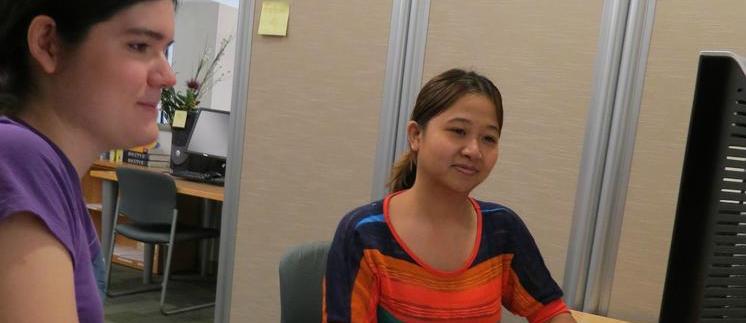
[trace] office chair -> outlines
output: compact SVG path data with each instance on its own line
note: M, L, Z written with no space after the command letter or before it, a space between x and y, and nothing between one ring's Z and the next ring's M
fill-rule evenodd
M119 197L116 207L107 262L107 270L106 287L107 295L113 297L161 289L160 310L164 315L168 315L214 306L215 302L167 310L165 306L174 242L214 238L219 235L217 229L182 226L177 226L178 211L176 209L176 187L173 179L167 175L145 170L121 167L116 170L119 186ZM151 286L115 293L109 290L112 258L117 233L134 240L153 245L158 244L167 247L167 253L163 280L160 287ZM129 220L129 224L117 224L117 220L120 214L124 214Z
M279 268L281 307L281 322L285 323L318 322L322 320L322 282L326 268L328 251L330 247L330 242L316 242L292 248L284 255L280 263Z

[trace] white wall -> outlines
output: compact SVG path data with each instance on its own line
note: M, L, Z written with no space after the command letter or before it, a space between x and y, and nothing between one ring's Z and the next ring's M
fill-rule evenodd
M205 47L214 55L224 38L229 37L233 38L220 62L220 69L215 75L225 74L221 81L215 83L211 90L205 92L199 106L208 108L229 111L232 93L234 55L235 47L235 32L237 25L237 8L232 6L212 1L192 1L180 1L176 16L176 30L173 54L173 67L176 73L177 81L176 89L183 89L187 80L193 77L199 60Z
M214 0L217 2L225 4L235 8L238 8L239 2L241 1L237 0Z
M238 10L233 7L225 5L219 5L217 12L217 21L216 34L217 36L215 46L219 47L223 39L231 38L230 42L226 48L225 53L220 62L222 67L221 70L226 73L222 81L217 84L212 90L211 97L213 107L218 109L231 110L232 87L233 81L233 68L235 56L235 47L236 41L235 37L237 25Z

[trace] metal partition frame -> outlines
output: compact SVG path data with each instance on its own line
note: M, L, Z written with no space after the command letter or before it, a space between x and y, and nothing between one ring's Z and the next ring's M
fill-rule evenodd
M625 202L638 119L644 77L654 16L655 0L610 0L605 2L599 39L599 52L596 64L595 85L587 123L587 130L581 163L572 229L563 285L566 302L573 308L593 313L606 314L609 305Z
M231 114L229 131L231 135L228 150L224 202L222 208L220 245L217 278L216 303L214 315L214 322L229 322L233 279L238 207L242 172L246 117L250 64L251 48L254 20L255 0L242 0L239 4L238 24L236 34L237 41L234 66L233 97L231 105Z
M407 150L406 125L421 85L430 5L430 0L395 0L392 12L391 24L384 89L383 105L379 122L379 137L372 181L371 200L383 199L387 192L386 184L392 167L399 155Z
M573 308L582 309L585 297L596 217L603 178L603 173L610 132L613 105L618 76L627 15L630 2L622 0L606 0L604 4L600 27L598 51L594 69L594 85L588 115L576 195L574 215L572 224L563 284L566 303Z
M407 0L394 0L392 8L389 36L389 42L386 63L383 98L379 121L379 127L377 147L372 181L371 200L381 199L386 193L386 184L390 169L396 158L394 146L397 134L396 129L399 123L399 113L402 91L403 74L405 61L411 1Z
M615 98L610 137L598 210L585 299L583 310L607 315L610 301L613 279L618 251L630 172L639 115L641 100L654 17L655 0L632 0L628 16L618 82Z

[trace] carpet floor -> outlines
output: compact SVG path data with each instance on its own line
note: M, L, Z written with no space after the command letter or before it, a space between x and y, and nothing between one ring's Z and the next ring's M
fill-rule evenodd
M182 323L213 322L214 312L214 307L166 316L161 314L159 305L160 297L160 291L153 291L138 294L115 297L107 297L104 302L105 314L105 323L158 323L175 322ZM168 292L166 300L167 309L205 303L215 301L215 277L202 278L197 275L192 277L176 275L169 280ZM142 271L114 264L112 268L112 276L110 284L110 288L115 291L137 288L142 286ZM154 281L160 282L161 276L154 277Z

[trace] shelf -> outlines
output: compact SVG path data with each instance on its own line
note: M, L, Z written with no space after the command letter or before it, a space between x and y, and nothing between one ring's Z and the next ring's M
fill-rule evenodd
M100 212L102 211L102 204L100 203L87 203L86 206L89 211L93 211Z
M144 256L143 244L138 242L134 245L120 242L119 238L115 247L111 262L132 268L142 270L144 265L143 255ZM156 261L153 266L153 273L157 273L157 260ZM156 247L155 254L155 259L158 259L157 255L158 251ZM131 240L127 239L131 242Z

